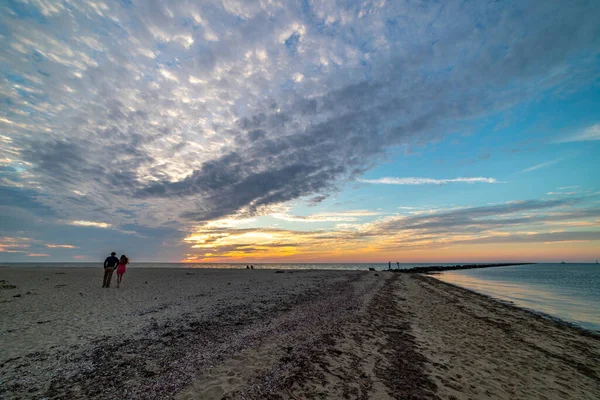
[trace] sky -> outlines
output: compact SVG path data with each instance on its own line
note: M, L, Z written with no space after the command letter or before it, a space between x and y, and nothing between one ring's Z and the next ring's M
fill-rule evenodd
M404 262L498 262L502 261L593 262L600 257L600 19L597 1L311 1L244 0L148 1L3 0L0 7L0 262L102 262L111 251L128 255L133 262Z

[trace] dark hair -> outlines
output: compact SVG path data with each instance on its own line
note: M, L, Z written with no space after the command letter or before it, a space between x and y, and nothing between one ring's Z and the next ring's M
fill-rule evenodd
M122 264L128 264L129 262L128 258L124 255L121 255L119 263L120 262Z
M116 254L117 253L113 252L112 251L111 256L115 256Z

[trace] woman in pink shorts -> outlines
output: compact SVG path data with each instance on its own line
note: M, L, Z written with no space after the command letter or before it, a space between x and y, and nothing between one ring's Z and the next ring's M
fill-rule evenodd
M116 271L117 273L117 288L119 288L121 282L124 274L125 274L126 270L126 266L129 262L128 258L124 255L122 255L119 260Z

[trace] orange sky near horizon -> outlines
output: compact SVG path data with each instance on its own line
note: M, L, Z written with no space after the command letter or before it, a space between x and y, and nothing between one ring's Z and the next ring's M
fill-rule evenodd
M487 244L453 245L441 248L427 248L398 251L372 251L361 249L346 251L293 252L293 250L284 251L280 249L252 255L236 252L228 253L221 257L208 257L201 259L183 259L179 262L192 263L387 263L387 261L405 263L451 263L492 262L570 262L593 263L599 257L600 241L579 241L574 242Z

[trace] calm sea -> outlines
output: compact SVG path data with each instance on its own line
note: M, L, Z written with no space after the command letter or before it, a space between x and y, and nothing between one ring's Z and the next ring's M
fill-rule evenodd
M594 264L537 264L529 265L454 271L448 271L436 276L443 281L461 286L504 301L509 301L518 306L549 315L594 331L600 331L600 265Z

